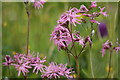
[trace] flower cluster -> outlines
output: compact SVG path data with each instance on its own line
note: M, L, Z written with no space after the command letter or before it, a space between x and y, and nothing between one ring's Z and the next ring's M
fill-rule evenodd
M120 52L120 44L117 45L119 46L114 47L111 41L107 40L102 46L102 50L101 51L103 57L105 55L105 51L108 50L113 51L111 50L115 50L117 54L119 50Z
M74 25L72 26L77 26L77 24L81 24L82 22L86 22L86 21L85 17L89 17L89 19L91 23L95 23L100 24L99 22L95 20L95 18L102 14L102 15L107 16L106 12L103 11L105 7L103 8L99 8L101 7L97 8L101 10L99 12L95 12L91 13L92 8L96 8L97 6L96 2L92 2L89 8L88 9L85 5L81 5L79 9L75 8L73 8L63 13L60 18L57 22L58 23L51 35L51 40L53 40L55 44L56 45L57 45L59 50L62 49L66 49L70 44L71 43L77 42L78 43L81 45L83 46L81 47L85 47L87 42L89 42L91 47L92 43L92 42L89 36L85 38L83 38L77 33L79 32L75 33L77 32L73 32L73 30L71 30L71 26Z
M69 23L73 24L75 27L77 22L77 24L82 24L79 22L83 22L79 19L76 18L78 18L82 16L83 15L80 15L76 14L80 11L76 8L74 8L70 9L69 11L67 11L61 15L60 20L57 21L58 24L62 26Z
M39 72L37 71L43 72L43 68L47 67L44 65L43 65L46 60L45 61L45 57L42 61L38 56L36 57L35 57L31 55L30 56L30 52L28 55L24 54L18 54L18 53L14 55L13 59L8 55L6 55L5 60L6 62L3 63L5 67L6 66L11 66L9 65L16 67L14 68L18 71L18 75L19 77L21 72L22 72L24 76L28 73L29 73L29 70L27 70L31 68L34 67L33 73L34 71L35 73L35 69L37 74Z
M43 79L44 78L49 78L49 79L53 78L57 78L64 77L71 78L73 77L69 75L75 72L71 70L73 69L71 68L67 69L66 65L67 67L67 64L63 65L64 64L57 64L59 65L55 64L57 63L51 62L48 67L47 66L44 72L43 73L45 74L42 74Z
M91 23L95 23L100 24L99 22L95 20L96 17L100 17L98 16L101 15L107 16L107 14L108 13L104 12L105 7L101 8L102 7L98 7L98 9L100 9L100 11L99 12L95 12L91 13L90 10L91 12L92 8L97 8L97 7L97 6L96 2L92 2L89 8L88 9L85 5L81 5L80 8L81 9L73 8L68 11L67 11L61 15L60 20L57 21L59 25L63 25L69 23L74 24L72 25L76 26L76 24L81 24L82 22L86 22L85 18L82 17L89 17L89 19Z
M86 47L86 44L88 41L91 47L92 43L92 42L89 36L85 37L87 38L82 38L79 33L79 32L74 31L74 33L71 33L69 29L60 25L59 25L56 27L55 28L51 35L51 40L53 40L55 44L56 46L57 44L58 50L62 49L66 49L70 44L70 43L75 42L79 43L79 45L83 46L81 47Z
M59 50L62 48L63 49L67 47L69 47L67 46L71 43L69 42L72 42L71 36L69 30L66 28L59 25L56 27L55 28L51 35L51 40L53 40L55 44L56 45L57 45Z
M20 76L21 71L24 76L25 76L29 73L29 69L33 69L33 74L35 71L37 75L39 71L42 73L41 77L44 78L59 78L63 77L72 78L70 75L75 71L72 71L72 68L68 68L67 70L67 64L63 65L65 64L61 64L57 65L56 63L52 62L49 64L49 66L44 65L44 64L46 61L46 57L45 57L41 60L39 57L39 55L36 56L30 55L30 52L28 55L24 54L17 54L19 53L15 54L13 58L12 58L8 55L6 55L5 60L6 62L3 63L5 67L6 66L14 66L15 68L18 72L18 76Z

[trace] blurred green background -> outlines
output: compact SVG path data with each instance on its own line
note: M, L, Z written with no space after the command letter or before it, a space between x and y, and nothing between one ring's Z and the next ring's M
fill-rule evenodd
M50 39L50 35L54 29L54 28L57 24L56 20L57 21L62 13L70 8L75 7L79 8L81 6L80 5L84 4L85 6L89 7L90 3L89 2L83 3L85 2L46 2L43 9L35 9L32 5L29 7L30 13L30 42L29 46L30 50L35 52L39 52L42 59L45 55L47 58L47 62L46 64L53 61L59 63L64 63L62 64L68 63L67 54L63 51L58 51L57 46L55 46L53 42ZM108 69L109 55L108 51L107 53L103 58L100 52L100 51L102 47L102 43L109 39L110 40L114 43L117 41L118 31L118 25L116 25L117 15L118 3L112 3L108 2L104 3L100 3L99 1L98 6L104 7L105 5L108 15L110 16L106 17L100 16L97 20L100 22L105 22L107 26L108 32L109 33L107 37L103 38L100 37L98 30L98 26L94 25L95 31L96 29L95 34L93 38L93 47L91 50L91 55L90 52L90 47L88 46L85 51L80 57L79 59L80 67L80 74L81 78L93 78L91 71L91 63L93 70L95 79L96 78L105 78L107 75ZM5 55L10 55L12 56L15 52L20 53L25 53L26 51L26 45L27 25L27 17L24 4L20 2L14 3L16 2L3 2L2 5L2 48L3 62L4 60ZM118 77L118 54L113 53L112 58L112 64L111 77L115 77L114 78ZM77 30L80 31L81 36L86 37L90 32L90 24L83 24L77 26ZM3 73L3 77L18 77L17 75L17 71L12 67L10 67L10 76L8 67L3 67L2 69ZM36 75L35 73L32 73L27 76L30 78L39 78L41 74ZM73 58L71 56L70 66L75 67L75 62ZM93 10L97 12L98 9Z

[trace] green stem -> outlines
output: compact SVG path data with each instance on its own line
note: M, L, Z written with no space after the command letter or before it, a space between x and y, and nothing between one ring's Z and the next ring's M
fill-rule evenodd
M29 48L29 38L30 26L30 13L28 9L28 2L24 2L26 11L27 16L28 20L27 25L27 39L26 44L27 42L26 54L28 55L29 50L28 52ZM24 77L25 80L27 80L27 72L26 75Z
M26 13L28 18L28 25L27 29L28 27L27 32L27 43L26 41L27 45L27 47L26 51L28 55L29 45L29 38L30 26L30 13L28 9L28 2L25 2L26 9Z
M91 50L90 53L90 64L92 77L95 78L94 75L93 66L92 63L93 65L92 60Z
M110 55L109 62L109 70L107 76L108 79L110 74L111 69L110 71L111 66L112 56L112 51L110 51Z
M79 57L82 53L85 47L86 46L84 46L79 53L78 56Z
M79 58L77 56L75 59L76 63L76 67L77 73L77 78L80 78L80 74L79 63Z
M23 75L25 80L27 80L27 72L25 76L22 72L22 76Z
M9 78L10 76L10 66L8 66L9 74Z
M91 33L90 38L91 36L91 40L92 42L93 33L92 35L93 27L93 23L91 23Z
M94 78L94 74L93 67L92 59L91 48L90 50L90 64L92 77ZM90 38L91 36L91 42L93 39L92 40L93 35L92 32L94 29L93 27L93 23L91 23L91 33Z

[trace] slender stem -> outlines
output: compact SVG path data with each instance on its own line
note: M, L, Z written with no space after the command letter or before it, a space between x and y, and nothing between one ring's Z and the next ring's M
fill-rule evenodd
M70 66L70 54L66 54L68 55L68 63Z
M78 56L79 57L82 53L85 47L86 46L84 46L79 53Z
M111 66L112 56L112 51L110 51L110 55L109 62L109 70L107 76L108 79L110 74L111 69L110 71Z
M28 52L29 48L29 38L30 26L30 13L28 9L28 2L24 2L26 11L27 16L28 20L27 25L27 39L26 44L27 42L26 54L28 55L29 50ZM25 79L26 80L27 80L27 72L25 76L23 75Z
M92 57L91 53L91 49L90 48L90 60L91 72L93 78L94 78L94 74L92 62L92 58L91 57ZM91 23L91 33L90 38L91 36L91 42L93 39L92 40L93 35L92 33L93 29L93 23Z
M71 54L68 49L67 47L65 51L67 53L68 59L68 63L70 66L70 54Z
M91 33L90 38L91 36L91 40L92 42L93 33L92 35L93 27L93 23L91 23Z
M77 56L75 59L76 63L76 67L77 73L77 78L80 78L80 74L79 63L79 58Z
M92 76L94 79L94 74L92 62L91 56L92 58L91 52L90 50L90 63Z
M69 55L70 53L75 59L75 55L67 48L66 47L66 51Z
M9 74L9 78L10 76L10 66L8 66Z
M27 73L25 76L22 72L22 76L23 75L25 80L27 80Z
M28 3L25 3L26 7L26 12L28 19L28 25L27 29L28 27L27 32L27 43L26 41L27 45L27 49L26 50L28 55L29 45L29 38L30 26L30 13L28 9Z

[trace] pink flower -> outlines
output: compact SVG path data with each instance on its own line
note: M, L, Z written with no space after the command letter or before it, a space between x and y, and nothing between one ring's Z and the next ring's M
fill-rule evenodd
M12 65L15 67L18 72L18 76L20 76L21 71L22 72L24 76L30 71L28 69L33 67L30 66L30 62L28 58L31 56L29 56L24 54L20 54L16 53L18 54L14 55L14 60L15 58L14 62L15 61Z
M76 8L73 8L68 11L62 14L63 15L59 18L61 19L56 22L60 25L66 24L68 22L74 25L75 27L77 22L77 24L82 24L79 22L83 22L79 19L77 18L83 15L78 15L76 14L80 11Z
M15 55L14 56L15 61L14 59L15 63L21 64L27 61L25 61L25 56L27 55L23 54L18 54L18 53Z
M92 8L98 7L97 6L96 1L93 1L90 6Z
M90 21L91 23L95 23L100 24L98 21L94 20L91 19Z
M25 77L26 73L30 72L28 70L28 69L33 67L29 66L28 67L28 62L25 63L19 64L12 64L14 67L15 65L15 67L18 72L18 76L20 76L21 71Z
M101 14L98 12L94 12L91 14L94 20L95 17L97 17Z
M85 45L84 40L85 39L81 37L78 31L77 33L73 33L73 39L74 41L79 43L79 45L82 45L83 48Z
M120 52L120 46L116 47L114 49L116 52L117 54L119 50Z
M45 58L46 60L46 57L42 59L44 60L42 60L40 59L38 55L36 56L38 57L34 57L34 56L30 54L30 50L29 52L26 56L26 54L18 54L18 53L14 55L13 59L14 58L13 60L9 55L6 55L5 60L7 62L2 63L6 66L10 66L9 65L16 67L15 68L18 72L18 76L20 76L21 71L22 73L25 77L28 72L29 74L29 70L27 70L33 67L34 68L33 72L37 71L36 72L37 75L38 73L38 71L43 72L45 67L47 66L43 65L45 61L46 62Z
M84 13L90 11L85 7L87 6L81 5L80 9L80 13Z
M55 28L51 35L51 40L53 40L56 46L57 45L58 46L58 50L63 49L66 47L68 47L68 46L72 41L70 34L67 28L63 27L59 25L56 27Z
M91 47L92 43L92 42L89 36L85 37L87 38L82 38L79 33L80 32L77 32L72 34L73 38L74 41L80 43L78 44L83 46L81 47L86 47L86 44L88 41Z
M36 70L36 74L38 74L38 71L43 72L45 67L47 66L43 65L44 62L46 62L45 57L42 61L39 57L36 57L36 62L32 64L29 65L34 66L33 74Z
M48 67L45 68L45 70L41 76L43 77L41 78L50 78L48 79L55 78L59 78L63 76L64 77L71 78L70 74L74 72L70 71L73 69L71 68L68 69L66 68L67 64L65 65L61 64L57 65L56 63L52 62L51 62Z
M102 11L106 8L105 7L101 8L102 7L98 7L100 8L100 12L99 13L105 16L108 16L106 12L104 12Z
M58 74L59 70L59 67L56 63L52 62L51 62L48 67L45 68L45 70L41 76L43 77L41 78L51 78L49 79L54 78L60 78L60 75Z
M99 25L99 29L98 27L101 37L103 37L108 36L108 32L107 27L105 23L100 23Z
M46 2L43 0L34 0L34 7L40 9L38 8L43 8L43 4Z
M8 66L12 64L14 62L10 56L11 55L6 55L5 57L5 61L7 62L2 63L5 65L3 66Z
M105 54L105 49L103 47L101 51L103 57Z
M112 41L111 43L108 39L102 46L102 50L101 51L103 57L105 53L105 50L107 50L111 48L112 46Z
M104 50L105 49L108 49L112 47L112 41L111 43L108 39L103 45Z
M74 68L71 68L67 69L67 64L63 65L64 64L59 64L60 72L58 73L62 76L64 76L68 78L73 78L73 77L69 75L75 72L71 70Z
M81 14L88 17L92 17L92 15L90 14Z
M85 45L88 41L89 43L89 45L92 46L92 42L89 36L88 35L85 39Z

